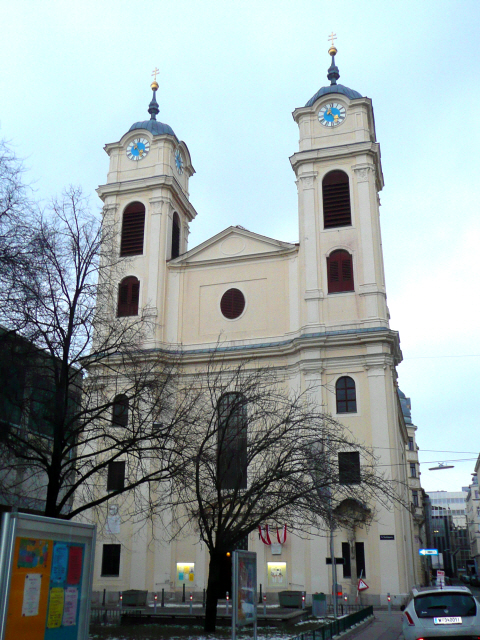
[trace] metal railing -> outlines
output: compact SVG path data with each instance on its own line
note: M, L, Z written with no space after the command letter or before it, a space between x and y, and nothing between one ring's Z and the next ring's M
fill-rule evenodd
M115 608L110 608L102 606L91 606L90 613L90 622L93 624L120 624L121 620L121 616L124 612L121 607Z
M329 640L336 635L345 631L357 624L365 620L373 615L373 606L369 606L338 619L325 624L313 630L303 633L290 639L293 640Z

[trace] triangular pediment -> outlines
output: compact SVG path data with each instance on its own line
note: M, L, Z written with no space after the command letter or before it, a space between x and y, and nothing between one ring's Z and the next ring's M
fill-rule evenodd
M280 255L295 252L297 248L296 244L284 242L254 233L238 226L232 226L217 234L181 256L169 262L172 266L177 265L194 264L215 261L229 261L242 260L254 257L269 257L275 254Z

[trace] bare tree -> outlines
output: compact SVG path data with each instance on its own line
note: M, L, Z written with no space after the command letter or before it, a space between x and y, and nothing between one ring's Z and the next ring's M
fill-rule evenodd
M217 604L221 579L220 574L226 553L238 547L249 533L266 523L281 526L286 522L300 534L328 528L334 524L365 523L374 517L374 505L398 499L395 485L378 471L372 451L354 439L350 433L316 404L313 389L303 392L288 390L289 381L274 370L257 367L254 362L243 362L238 366L222 363L218 352L205 373L198 372L190 390L189 423L183 428L189 462L173 480L180 503L176 513L178 531L193 525L209 550L210 558L206 608L205 631L215 630Z
M24 180L25 169L21 160L17 157L12 148L5 140L0 140L0 280L2 285L0 289L0 305L4 303L12 294L19 273L24 273L32 268L29 242L32 228L31 224L32 214L34 207L31 197L31 190Z
M35 270L18 270L15 296L0 309L0 320L7 329L0 374L3 379L3 425L2 485L4 494L29 496L35 509L44 500L44 515L70 518L88 509L102 505L110 498L129 492L139 496L133 500L137 510L143 509L140 487L154 482L157 492L162 481L170 478L180 464L175 442L186 408L181 402L174 402L178 362L176 357L145 355L141 348L151 327L142 314L126 317L116 317L118 286L126 261L119 259L117 228L90 212L80 190L72 188L44 214L37 216L29 248L35 259ZM17 420L5 418L7 408Z

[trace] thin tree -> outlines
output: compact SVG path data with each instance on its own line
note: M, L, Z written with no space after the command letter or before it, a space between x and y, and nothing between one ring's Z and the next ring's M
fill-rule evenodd
M189 423L184 429L189 462L174 479L179 505L176 511L177 533L194 526L208 549L210 558L206 606L205 631L215 631L217 604L220 594L221 572L226 553L238 547L250 533L266 523L281 526L288 521L291 530L307 533L328 529L335 524L366 523L374 517L375 504L398 500L396 485L379 471L372 451L354 439L347 429L321 410L316 403L314 390L303 392L288 391L289 380L275 371L259 367L248 361L238 365L223 363L218 352L204 373L199 371L190 388Z
M24 182L25 169L21 160L16 155L10 144L4 140L0 140L0 280L2 285L0 289L0 305L3 306L14 290L19 274L32 271L32 266L29 241L32 233L32 214L35 209L32 199L32 193L29 185Z
M0 374L3 381L0 408L3 407L1 469L4 500L21 495L23 504L30 499L32 508L42 508L46 516L71 518L88 509L102 507L110 498L130 492L136 513L148 507L149 493L141 488L154 482L157 492L181 465L175 442L186 408L181 402L174 402L178 360L175 356L145 357L142 347L153 328L140 311L135 317L117 317L118 286L128 262L118 259L118 231L115 226L91 213L80 191L72 188L45 213L37 215L28 248L35 261L35 271L19 269L14 295L0 310L1 323L5 326ZM112 482L112 467L119 462L122 475Z

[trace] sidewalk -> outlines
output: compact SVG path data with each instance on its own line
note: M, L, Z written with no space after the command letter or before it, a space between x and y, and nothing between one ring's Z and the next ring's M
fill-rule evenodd
M386 611L378 610L374 610L375 621L357 633L352 633L347 640L399 640L403 639L402 630L402 613L398 611L393 611L391 615Z

